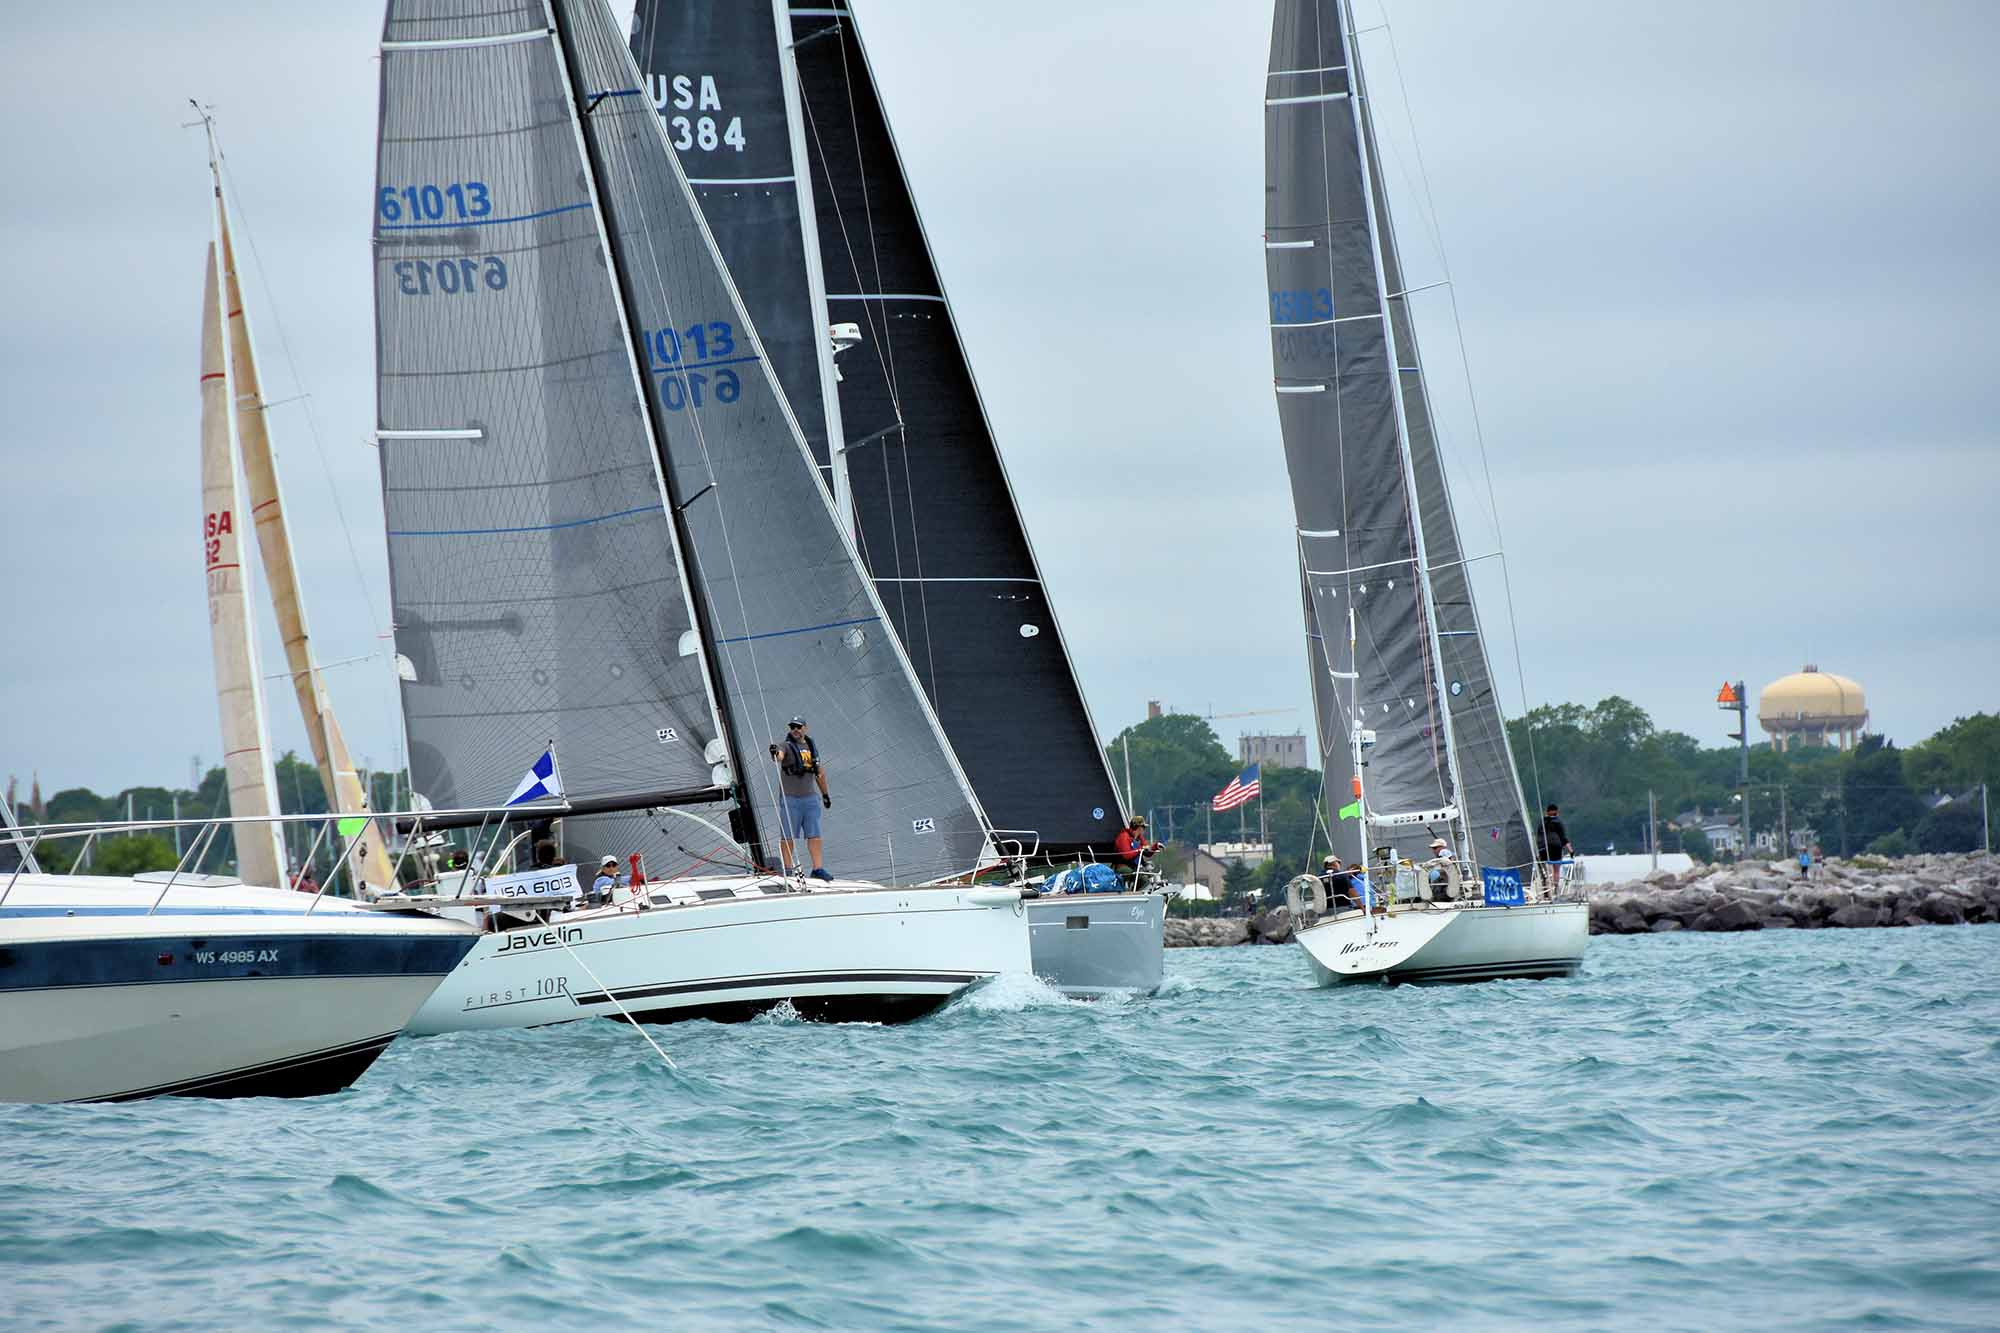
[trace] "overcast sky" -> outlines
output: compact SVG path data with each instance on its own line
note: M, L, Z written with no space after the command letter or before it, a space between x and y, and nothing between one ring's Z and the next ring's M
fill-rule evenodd
M1664 7L1580 1L1390 0L1405 111L1383 31L1366 36L1412 285L1439 279L1443 237L1491 466L1490 504L1446 292L1422 309L1424 358L1434 371L1468 550L1494 550L1501 518L1530 702L1631 698L1669 725L1719 744L1718 682L1741 674L1755 687L1810 660L1864 682L1877 728L1908 744L1961 714L2000 708L2000 450L2000 264L1995 257L2000 4L1697 2ZM0 198L0 428L15 627L0 688L0 774L40 772L44 788L181 782L220 753L200 561L198 328L209 187L187 97L215 104L231 170L266 388L273 425L318 654L330 685L355 753L380 766L399 757L375 453L369 244L379 12L374 5L217 4L32 6L14 14L0 60L6 191ZM1291 715L1216 721L1219 733L1308 723L1289 503L1272 395L1261 244L1262 106L1269 14L1239 0L968 5L872 0L858 7L878 78L990 413L1100 729L1112 734L1157 698L1187 710L1295 709ZM1481 606L1511 707L1519 706L1506 601L1489 561ZM307 748L290 692L274 684L269 711L278 747ZM1413 128L1436 211L1414 184ZM283 662L267 630L265 671Z

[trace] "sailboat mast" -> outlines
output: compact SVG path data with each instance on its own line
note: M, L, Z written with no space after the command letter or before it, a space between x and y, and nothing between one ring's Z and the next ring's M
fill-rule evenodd
M699 642L697 649L707 680L718 733L726 748L735 803L731 831L748 851L753 865L763 865L765 858L740 747L729 721L725 682L711 647L716 641L707 594L701 578L687 571L695 551L671 462L665 451L666 431L656 403L643 376L648 356L641 340L643 327L627 280L610 236L617 223L599 183L605 172L597 151L581 120L585 91L576 85L577 60L572 33L560 17L557 0L544 0L544 11L555 40L553 44L570 121L583 162L584 184L590 199L607 270L617 296L618 315L649 441L655 456Z
M1377 301L1392 378L1391 397L1398 439L1398 452L1411 525L1426 635L1433 696L1439 717L1451 786L1451 802L1458 810L1454 842L1461 861L1469 854L1463 808L1464 788L1460 775L1449 699L1442 673L1442 655L1427 551L1402 385L1403 367L1398 366L1382 238L1374 221L1379 216L1373 167L1366 147L1368 128L1363 119L1365 91L1361 82L1359 44L1350 0L1335 0L1335 12L1343 31L1352 92L1347 99L1353 120L1364 203L1367 211L1370 256L1376 284Z
M804 126L803 104L788 0L772 0L774 29L793 172L808 293L808 310L822 392L829 463L836 511L843 527L851 534L857 531L849 476L831 336L831 319Z

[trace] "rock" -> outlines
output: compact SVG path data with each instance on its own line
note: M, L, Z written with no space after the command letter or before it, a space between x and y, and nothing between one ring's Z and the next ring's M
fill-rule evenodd
M1291 942L1295 935L1295 927L1288 907L1280 907L1273 910L1256 912L1247 923L1247 935L1249 943L1278 945Z
M1834 910L1826 920L1830 926L1845 928L1859 928L1872 927L1882 923L1877 916L1886 916L1882 909L1860 904L1851 903Z
M1663 916L1651 922L1650 933L1665 933L1683 930L1684 926L1681 921L1670 916Z
M1764 918L1761 925L1762 929L1768 930L1797 928L1799 922L1791 916L1780 913L1775 913Z
M1715 924L1712 929L1724 931L1740 931L1761 929L1762 925L1762 914L1745 901L1740 900L1726 904L1711 914Z
M1945 893L1931 894L1915 905L1911 915L1922 922L1945 925L1956 925L1965 924L1967 919L1962 906Z

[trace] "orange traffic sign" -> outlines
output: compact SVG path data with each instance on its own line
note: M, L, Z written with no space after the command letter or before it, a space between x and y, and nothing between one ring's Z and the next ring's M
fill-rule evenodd
M1718 704L1729 705L1734 705L1740 702L1735 686L1729 682L1724 682L1717 697Z

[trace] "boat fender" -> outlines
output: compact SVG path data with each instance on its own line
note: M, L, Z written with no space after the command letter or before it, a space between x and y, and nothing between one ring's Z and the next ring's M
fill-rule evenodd
M962 899L971 904L987 907L1002 907L1019 904L1021 894L1011 886L1006 888L982 888L963 893Z
M1301 873L1286 884L1286 897L1287 905L1293 918L1299 918L1307 909L1323 917L1328 912L1328 900L1324 883L1319 877Z

